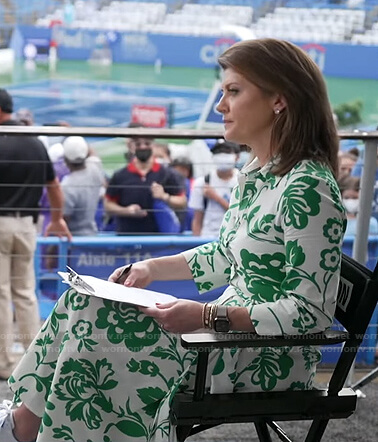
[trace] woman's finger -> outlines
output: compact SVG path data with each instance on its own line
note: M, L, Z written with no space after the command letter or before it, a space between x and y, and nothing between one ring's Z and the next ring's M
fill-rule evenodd
M161 314L160 310L154 307L143 307L139 306L138 309L142 312L148 316L152 317L160 322L159 321Z
M108 281L113 282L115 282L118 278L122 271L122 267L120 268L118 268L115 270L113 272L108 278Z
M173 301L165 303L156 303L156 308L161 310L168 309L174 306L177 302L176 300L174 301Z

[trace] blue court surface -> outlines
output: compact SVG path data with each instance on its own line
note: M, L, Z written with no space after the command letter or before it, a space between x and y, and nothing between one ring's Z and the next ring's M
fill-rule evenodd
M85 126L126 127L130 119L132 105L143 105L172 106L172 126L193 126L198 119L210 91L184 87L170 86L155 86L127 83L77 80L45 80L9 86L7 90L13 95L15 111L21 108L29 108L34 114L35 123L41 125L63 120L74 126Z

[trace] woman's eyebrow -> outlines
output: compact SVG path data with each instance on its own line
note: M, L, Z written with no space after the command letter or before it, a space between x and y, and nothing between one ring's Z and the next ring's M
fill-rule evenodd
M225 89L228 88L233 87L231 86L238 87L238 83L234 81L229 81L231 82L228 82L221 84L221 88Z

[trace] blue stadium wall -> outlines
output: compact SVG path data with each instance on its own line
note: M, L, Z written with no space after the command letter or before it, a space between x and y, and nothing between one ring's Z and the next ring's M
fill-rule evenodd
M106 49L110 52L114 63L124 63L153 64L159 59L163 65L202 68L215 68L217 57L228 47L237 40L230 38L224 38L164 35L158 34L127 32L122 33L113 31L79 30L60 27L54 28L40 28L29 26L20 26L15 30L11 42L11 46L15 51L16 57L23 58L24 48L27 43L32 43L44 54L53 38L58 45L58 57L62 60L66 59L75 60L88 60L96 50ZM324 75L336 77L368 79L378 79L378 46L370 46L339 44L318 44L310 42L294 42L308 52L321 69Z

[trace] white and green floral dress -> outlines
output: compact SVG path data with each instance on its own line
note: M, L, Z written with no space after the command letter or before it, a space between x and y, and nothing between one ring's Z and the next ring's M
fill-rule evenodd
M63 294L49 318L14 372L9 382L17 401L23 401L31 411L43 418L37 442L60 440L79 442L165 441L174 439L174 433L169 424L169 400L178 389L185 391L193 387L195 353L180 348L179 336L161 330L155 321L129 305L81 295L71 289ZM271 164L259 168L256 160L242 171L222 225L219 243L207 244L184 253L200 293L228 283L228 287L218 302L247 307L258 333L275 335L313 333L330 327L335 306L345 216L336 182L327 167L315 162L303 161L284 177L277 177L270 172ZM311 388L316 365L321 357L317 348L307 346L299 348L272 348L213 352L208 385L213 392L301 389Z

